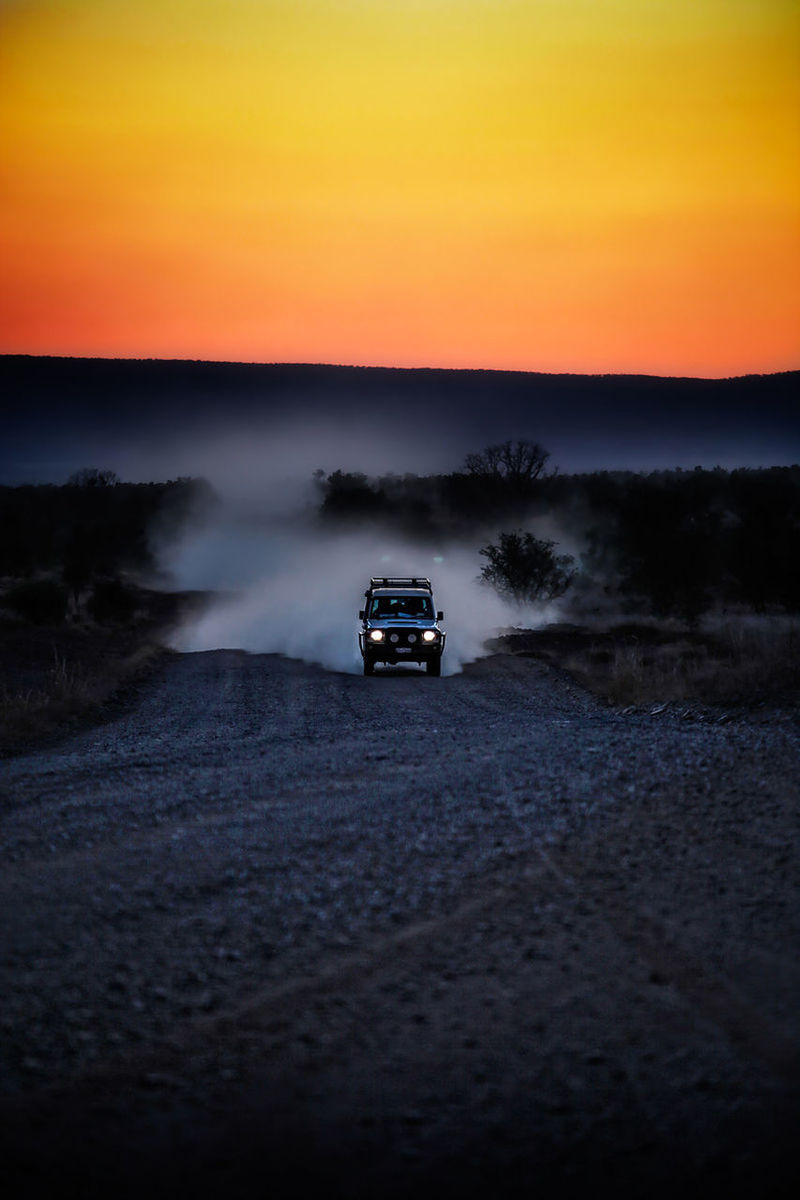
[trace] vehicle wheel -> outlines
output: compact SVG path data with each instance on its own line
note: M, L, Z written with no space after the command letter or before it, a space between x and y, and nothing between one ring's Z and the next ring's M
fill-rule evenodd
M428 660L426 667L427 674L437 677L441 675L441 657L436 657L438 658Z
M374 665L375 665L373 661L365 657L363 661L363 674L366 676L372 676L374 673Z

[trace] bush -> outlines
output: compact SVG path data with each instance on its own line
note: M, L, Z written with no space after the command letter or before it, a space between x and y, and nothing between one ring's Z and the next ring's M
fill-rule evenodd
M501 596L520 605L533 602L552 600L565 592L576 575L571 556L554 554L554 541L538 539L529 532L500 533L500 546L490 544L479 552L489 560L488 565L482 568L481 579L495 588Z
M7 592L3 599L3 604L25 620L35 624L57 624L63 622L66 614L68 597L66 588L53 580L44 579L25 582L17 585Z

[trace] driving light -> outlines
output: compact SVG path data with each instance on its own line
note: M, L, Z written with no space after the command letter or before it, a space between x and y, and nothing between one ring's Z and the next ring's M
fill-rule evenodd
M370 631L369 635L370 639L375 642L379 642L383 640L384 634L382 630L377 629Z
M434 630L425 630L422 635L424 642L431 642L435 640L437 635Z

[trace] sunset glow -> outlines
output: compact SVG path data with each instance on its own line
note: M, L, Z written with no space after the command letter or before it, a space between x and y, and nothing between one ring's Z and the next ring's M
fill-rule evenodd
M800 8L791 0L132 0L16 0L0 4L2 352L725 376L800 367Z

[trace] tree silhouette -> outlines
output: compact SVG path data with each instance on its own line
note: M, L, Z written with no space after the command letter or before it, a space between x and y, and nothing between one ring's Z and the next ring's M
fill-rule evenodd
M548 451L538 444L525 440L509 441L503 443L492 445L477 453L467 454L465 461L465 469L470 475L487 477L495 481L501 480L515 487L525 487L540 477L550 456Z
M67 481L69 486L85 488L102 488L114 486L120 481L114 470L89 467L84 467L72 474Z
M499 545L490 544L480 550L480 554L488 559L488 564L482 568L481 579L492 586L502 596L520 605L538 601L554 599L565 592L577 573L573 566L574 561L571 556L554 554L555 542L537 538L528 531L502 532L499 536Z

